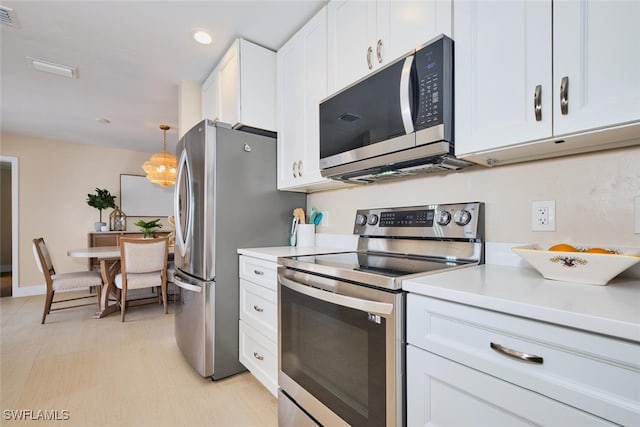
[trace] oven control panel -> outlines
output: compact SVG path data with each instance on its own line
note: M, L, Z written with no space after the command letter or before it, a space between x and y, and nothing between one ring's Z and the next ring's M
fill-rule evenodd
M450 239L474 239L481 238L484 231L484 205L480 202L470 202L466 203L445 204L405 207L369 209L357 210L353 234L364 236L398 237L419 238Z

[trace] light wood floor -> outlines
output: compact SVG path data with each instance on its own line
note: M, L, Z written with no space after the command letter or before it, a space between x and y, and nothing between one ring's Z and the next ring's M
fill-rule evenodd
M1 336L0 359L1 376L0 391L0 425L15 426L29 425L86 426L277 426L277 401L248 372L215 382L202 378L183 359L174 339L174 306L170 305L169 314L164 316L161 304L134 307L127 311L127 320L123 325L118 312L101 320L92 319L93 306L55 312L48 316L46 325L40 325L44 297L2 298L0 302ZM6 419L6 410L34 410L34 417L38 411L68 411L69 419L65 421L39 421L19 422Z

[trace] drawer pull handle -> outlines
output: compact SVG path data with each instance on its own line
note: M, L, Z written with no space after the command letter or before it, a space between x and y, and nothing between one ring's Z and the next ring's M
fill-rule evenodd
M261 276L264 275L264 272L259 270L255 270L254 268L254 273L257 275Z
M264 360L264 356L263 356L256 352L253 353L254 358L256 358L256 359L261 361Z
M519 351L508 348L496 343L491 342L490 345L491 348L498 352L517 359L533 363L539 364L543 364L543 358L539 356L527 354Z
M264 309L256 305L253 306L253 307L255 311L259 312L263 312L264 310Z

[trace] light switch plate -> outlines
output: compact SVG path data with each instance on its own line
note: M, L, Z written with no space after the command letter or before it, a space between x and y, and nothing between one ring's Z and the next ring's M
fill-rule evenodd
M532 231L556 231L555 218L555 201L532 201L531 227Z
M636 234L640 234L640 196L636 196L634 200L634 233Z

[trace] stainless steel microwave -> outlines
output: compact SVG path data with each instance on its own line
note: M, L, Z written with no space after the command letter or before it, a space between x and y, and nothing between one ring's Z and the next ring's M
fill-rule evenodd
M453 121L454 110L453 40L443 34L370 75L320 102L320 168L323 176L344 181L367 183L390 177L447 170L458 170L471 164L454 157Z

